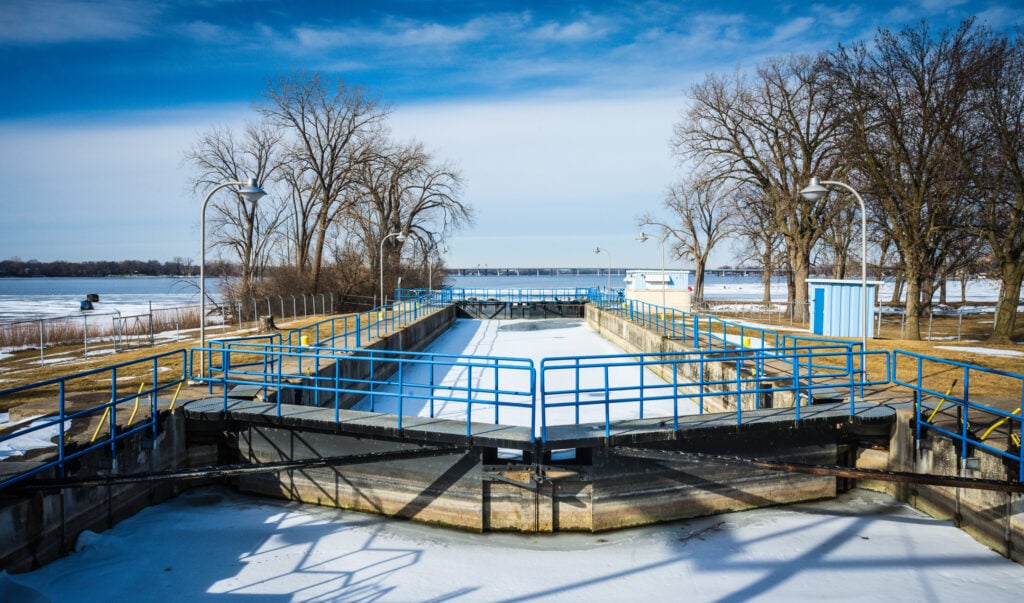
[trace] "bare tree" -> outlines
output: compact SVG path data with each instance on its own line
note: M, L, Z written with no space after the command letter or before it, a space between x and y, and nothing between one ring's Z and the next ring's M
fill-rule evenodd
M323 259L330 229L348 210L356 197L348 190L354 185L357 165L366 160L367 149L382 129L389 110L357 87L350 87L340 80L336 84L321 74L300 72L275 80L268 85L264 102L258 108L270 122L288 131L290 138L289 162L293 163L289 177L296 186L293 193L301 196L292 202L306 209L309 224L296 220L296 228L301 229L309 226L308 256L312 273L311 280L314 292L319 289ZM300 263L306 261L304 256L299 256Z
M691 106L674 130L673 144L675 152L680 158L693 160L706 170L710 177L751 185L759 189L761 198L774 209L772 222L765 227L777 229L784 237L795 282L789 293L801 318L806 318L807 280L809 274L811 251L838 210L837 206L824 200L808 201L798 194L813 175L837 175L840 151L836 135L839 126L837 102L815 57L791 56L766 62L750 81L739 75L729 78L713 74L690 90Z
M199 194L226 181L244 181L253 177L266 188L278 177L282 147L280 130L265 123L255 123L247 126L242 134L237 134L229 128L215 128L204 134L186 155L185 160L194 166L193 190ZM246 203L237 192L233 199L225 195L216 196L212 199L211 232L216 233L213 245L230 250L240 263L240 294L247 297L253 294L258 275L267 258L272 239L270 235L280 223L283 213L281 207L272 197L263 199L259 204Z
M1002 284L997 304L995 323L989 341L1004 343L1011 341L1014 335L1024 273L1024 34L1019 33L1013 40L1000 37L990 40L988 61L981 73L978 105L981 116L981 134L985 134L986 150L980 155L981 163L977 172L977 189L980 200L978 215L978 230L986 239L990 250L997 263Z
M851 48L840 47L828 57L834 83L844 100L844 135L850 151L848 157L865 197L874 200L873 205L902 258L907 284L906 309L908 338L920 340L920 317L925 303L925 281L939 272L947 248L957 241L955 226L964 220L970 157L979 151L969 122L971 79L978 70L978 33L971 21L965 21L956 29L933 35L925 22L897 33L881 29L871 44L860 44Z
M370 159L360 164L358 182L358 201L353 203L347 217L351 228L357 233L365 247L371 250L372 267L378 271L382 261L389 282L397 276L400 254L404 246L397 237L385 238L389 233L405 233L414 244L407 247L413 250L433 250L444 237L472 221L472 208L461 200L461 177L455 168L448 164L436 164L421 143L398 145L380 141Z
M703 303L705 278L707 263L714 248L724 239L731 235L734 227L735 205L730 197L730 192L721 180L711 180L698 175L692 175L670 188L663 204L671 217L671 221L661 221L652 214L645 214L640 221L641 226L655 226L674 239L673 249L675 257L688 258L694 262L695 271L693 301L698 307Z
M771 278L777 267L785 263L782 235L776 229L765 226L771 224L774 217L774 207L763 201L756 187L745 185L737 189L734 198L736 206L735 213L736 217L734 234L741 243L739 259L740 263L752 262L762 269L762 303L766 305L771 302Z

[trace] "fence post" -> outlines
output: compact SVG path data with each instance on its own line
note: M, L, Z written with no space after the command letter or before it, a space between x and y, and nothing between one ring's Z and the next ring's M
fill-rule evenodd
M40 366L44 366L44 347L45 343L44 330L44 324L43 320L40 320L39 323L40 347L39 345L40 353Z
M83 327L84 335L83 333L84 341L84 355L87 356L88 352L88 330L87 319L88 313L83 313L83 321L84 325Z

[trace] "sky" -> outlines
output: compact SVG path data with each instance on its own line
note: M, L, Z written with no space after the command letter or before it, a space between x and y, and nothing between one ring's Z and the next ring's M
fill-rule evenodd
M216 126L241 127L251 119L269 78L297 70L317 71L369 89L395 108L389 123L396 140L421 140L436 158L457 164L465 181L463 200L475 208L476 222L448 240L448 266L587 267L647 267L660 265L659 241L636 242L640 214L659 211L667 188L686 173L670 151L671 130L685 106L687 89L710 72L749 71L767 57L832 49L838 44L870 39L879 26L897 29L924 19L938 28L972 15L999 30L1024 25L1024 8L1015 0L938 0L846 3L758 2L496 2L404 0L357 2L194 0L139 1L0 0L0 258L49 260L198 259L201 194L193 193L184 155L202 133ZM722 249L711 265L735 264L730 250Z

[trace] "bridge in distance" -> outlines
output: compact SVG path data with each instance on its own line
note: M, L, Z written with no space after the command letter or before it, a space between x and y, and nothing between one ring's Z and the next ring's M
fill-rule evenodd
M453 267L443 269L448 276L553 276L608 275L609 268L593 267L574 268L558 267L539 268L535 267ZM764 270L757 268L715 268L706 270L707 276L760 276ZM628 270L641 269L632 267L622 268L611 267L611 274L625 276ZM784 271L776 271L775 275L784 276Z

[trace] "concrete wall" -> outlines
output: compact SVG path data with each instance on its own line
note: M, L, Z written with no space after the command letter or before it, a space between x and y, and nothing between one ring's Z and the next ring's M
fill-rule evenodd
M860 480L859 486L885 492L936 518L951 520L978 541L995 551L1020 563L1024 563L1024 495L973 489L932 486ZM887 451L861 452L857 462L858 467L874 468L950 476L958 476L1016 482L1016 466L1011 474L1001 458L980 450L973 452L981 465L977 470L961 469L958 448L951 439L932 433L922 440L920 450L915 452L913 422L914 412L912 405L898 410Z
M456 321L456 309L453 305L429 314L395 332L391 333L364 347L368 350L407 351L422 351ZM337 369L337 374L346 389L365 390L367 386L356 382L370 380L371 368L374 380L385 380L397 370L397 364L380 359L373 361L354 359L342 359ZM335 401L335 391L322 383L320 391L313 389L314 383L312 379L305 379L302 385L307 389L285 389L281 394L281 402L285 404L297 404L311 406L333 406ZM313 359L305 358L304 362L323 379L333 380L336 375L335 360L326 359L318 363ZM350 393L340 395L339 404L341 408L349 408L363 398L363 393ZM276 395L269 400L276 403Z
M732 463L672 455L668 458L630 458L599 445L578 455L590 461L553 468L538 485L527 467L489 466L483 463L494 452L475 448L460 454L326 468L313 468L276 474L247 475L235 481L238 488L251 493L414 520L476 531L519 531L524 532L597 531L836 496L835 478L780 473ZM248 461L266 462L417 448L415 444L364 439L340 434L310 432L300 428L250 426L238 435L240 457ZM783 436L767 431L743 433L732 428L707 431L700 448L808 463L836 463L836 430L787 430ZM684 443L664 443L658 446L664 450L681 449ZM687 447L701 439L688 436Z
M0 568L13 573L29 571L56 559L73 550L78 537L83 530L104 531L149 505L158 504L174 496L184 488L168 481L107 487L90 487L69 489L56 493L36 493L5 497L0 502ZM136 433L120 442L117 457L118 473L135 473L170 469L187 464L183 413L162 411L159 419L161 423L155 446L147 432ZM103 451L83 456L66 475L70 477L96 475L109 470L110 458ZM55 472L42 478L57 478Z
M695 350L676 340L670 339L624 318L592 306L587 305L585 318L591 328L627 353L691 352ZM734 389L732 383L736 376L736 361L724 362L705 361L702 366L697 363L678 365L678 383L698 382L702 380L728 382L728 385L706 387L705 393ZM767 407L791 407L795 404L792 392L781 391L773 393L770 398L766 395L744 394L741 398L742 409L751 409ZM736 395L723 396L709 395L704 398L704 412L731 412L736 410ZM669 383L673 382L672 368L668 365L651 365L650 369ZM751 366L743 366L744 377L751 376ZM775 376L768 372L767 377Z

